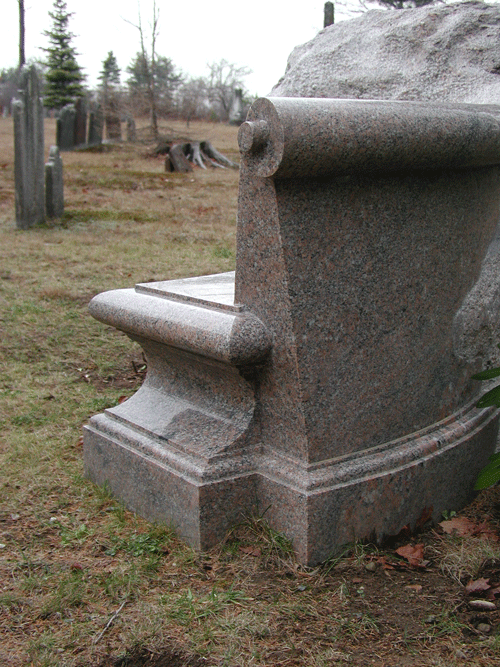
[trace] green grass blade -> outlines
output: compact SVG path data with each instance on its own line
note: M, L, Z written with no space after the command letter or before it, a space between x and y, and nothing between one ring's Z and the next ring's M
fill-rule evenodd
M500 376L500 367L498 368L493 368L485 370L472 376L472 379L479 380L487 380L495 378Z
M490 457L490 461L481 471L475 485L475 490L481 490L492 486L500 480L500 452Z
M476 407L481 408L489 407L494 406L500 407L500 386L497 386L489 391L477 402Z

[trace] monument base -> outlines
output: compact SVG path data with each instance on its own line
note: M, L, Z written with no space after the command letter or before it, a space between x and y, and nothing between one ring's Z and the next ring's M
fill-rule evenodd
M272 527L286 534L292 541L301 563L312 565L326 559L344 544L362 539L379 540L398 533L406 525L413 527L425 511L438 520L444 510L458 509L471 500L475 479L491 453L498 428L498 414L489 410L480 412L472 408L426 430L374 449L359 456L326 462L308 469L298 463L254 450L231 455L210 465L182 454L167 442L160 443L155 434L113 418L111 411L94 417L85 429L85 475L99 485L105 486L130 509L150 520L174 525L181 537L196 549L209 549L223 539L228 529L255 509L266 510L266 518Z
M148 519L174 525L181 537L197 549L208 549L223 539L228 529L252 511L264 511L271 526L291 538L300 562L311 565L326 559L344 544L363 539L379 540L398 533L405 525L414 526L425 511L438 520L444 510L459 509L471 499L476 478L494 449L498 427L498 410L477 410L472 403L440 422L396 440L344 456L312 464L286 456L259 439L255 376L268 351L271 343L262 322L233 302L233 273L138 286L135 290L119 290L98 296L90 308L95 316L125 331L142 345L148 360L148 375L142 388L127 401L92 418L84 431L85 475L99 485L104 485L130 508Z

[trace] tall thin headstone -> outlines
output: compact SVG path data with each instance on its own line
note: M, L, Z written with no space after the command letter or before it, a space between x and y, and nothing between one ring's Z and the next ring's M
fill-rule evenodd
M75 143L76 110L74 104L67 104L60 110L57 122L57 145L60 150L73 150Z
M334 6L333 2L325 2L324 9L324 28L334 24Z
M86 144L87 116L87 110L85 100L79 97L75 104L75 123L74 138L75 146L82 146Z
M63 176L63 166L58 147L56 146L51 146L48 160L45 166L45 191L46 213L48 218L58 218L62 216L64 211Z
M137 141L137 134L135 121L132 116L127 116L126 123L126 137L128 142L133 142Z
M15 192L16 224L19 229L27 229L44 221L45 217L44 192L44 140L43 105L40 93L40 84L36 68L32 66L22 70L20 79L19 98L13 101L15 160Z
M121 141L122 137L121 130L121 125L118 105L114 100L110 100L107 108L105 118L107 139L114 141Z
M90 146L96 146L102 144L103 136L103 117L102 108L98 103L92 107L89 113L87 144Z
M235 125L241 125L245 120L246 115L244 107L243 98L243 90L240 88L233 90L233 93L229 115L229 120L230 124Z

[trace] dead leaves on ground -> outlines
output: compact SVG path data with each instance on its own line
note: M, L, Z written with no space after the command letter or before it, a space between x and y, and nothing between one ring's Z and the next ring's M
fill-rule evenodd
M424 559L424 543L420 543L415 545L409 544L396 549L396 553L403 558L407 560L410 566L416 568L421 568L425 569L429 565L429 561Z
M460 536L460 537L473 536L477 536L498 542L499 540L499 536L492 526L486 521L480 523L476 523L465 517L455 517L449 520L440 522L439 525L446 534Z

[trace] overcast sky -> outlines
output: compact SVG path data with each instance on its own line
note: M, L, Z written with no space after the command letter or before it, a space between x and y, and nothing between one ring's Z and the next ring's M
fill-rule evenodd
M250 67L254 73L245 80L251 94L266 95L284 73L287 59L294 46L310 40L323 28L323 14L324 0L251 0L247 3L239 0L157 0L160 14L158 53L171 59L179 70L194 77L207 75L206 63L224 59L237 65ZM139 4L136 0L67 0L68 10L74 13L69 26L75 37L74 44L79 54L78 61L87 76L87 85L94 86L108 52L113 51L123 73L139 48L138 31L126 21L137 24ZM52 27L48 12L53 8L53 0L25 0L26 24L26 59L45 57L40 48L49 44L42 32ZM1 0L0 69L18 66L18 0ZM139 0L144 29L148 29L152 13L153 0ZM336 21L346 17L348 13L336 6ZM358 0L347 0L355 5ZM124 72L122 82L128 76Z

